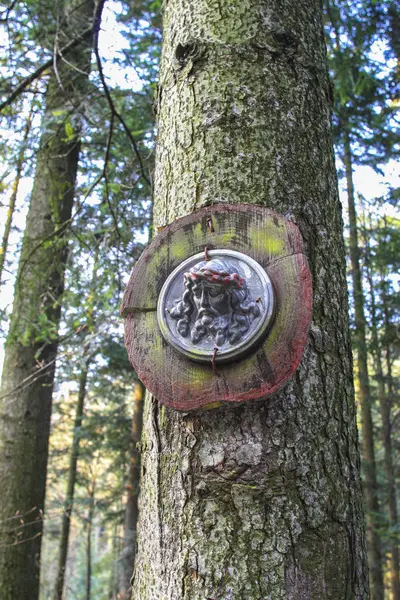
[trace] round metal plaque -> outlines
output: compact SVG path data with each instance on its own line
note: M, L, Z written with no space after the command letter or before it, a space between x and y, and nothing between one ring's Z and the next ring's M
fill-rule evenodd
M158 322L162 333L167 342L184 355L196 361L205 362L225 362L232 361L246 354L264 336L273 317L275 304L273 287L270 279L264 270L256 261L242 253L231 250L220 249L194 255L183 262L169 275L163 286L158 299L157 312Z

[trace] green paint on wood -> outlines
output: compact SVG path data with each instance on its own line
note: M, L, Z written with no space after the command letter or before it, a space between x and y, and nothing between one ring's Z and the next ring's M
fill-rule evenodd
M273 257L284 255L285 250L286 234L284 238L281 231L277 230L277 228L270 228L263 230L257 227L251 227L249 230L249 234L253 250L264 253ZM283 233L286 233L285 229Z

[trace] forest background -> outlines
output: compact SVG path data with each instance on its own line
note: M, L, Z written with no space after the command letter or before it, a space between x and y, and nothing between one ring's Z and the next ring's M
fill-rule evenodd
M151 183L156 133L154 102L162 38L160 1L98 2L82 13L82 4L69 0L57 2L16 1L0 5L1 133L0 207L3 227L0 254L1 334L10 349L17 339L23 348L33 348L32 361L10 393L1 388L2 418L12 409L11 403L37 386L52 386L48 379L56 363L50 434L50 453L46 486L46 509L34 519L38 529L32 532L29 513L14 511L1 521L0 554L43 537L40 566L40 598L74 600L128 598L129 579L133 570L139 479L141 409L143 392L128 361L124 347L119 307L129 272L153 232L151 218ZM348 281L354 349L354 360L371 570L382 575L385 599L400 600L398 495L400 457L399 352L399 287L400 223L398 213L399 189L396 177L398 142L400 11L392 1L325 1L325 32L332 83L332 121L348 254ZM27 250L25 224L30 203L30 223L43 217L38 201L46 175L44 150L71 158L77 145L75 170L56 197L71 195L71 214L60 213ZM32 311L25 314L22 296L30 298ZM16 301L12 310L13 289Z

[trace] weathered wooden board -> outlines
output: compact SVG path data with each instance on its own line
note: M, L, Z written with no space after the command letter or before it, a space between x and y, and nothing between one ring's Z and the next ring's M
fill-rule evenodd
M229 205L223 204L205 208L176 221L161 232L144 252L133 270L123 300L122 313L125 318L125 339L129 357L139 377L150 391L162 402L177 409L188 410L216 402L240 402L267 397L278 390L293 374L299 363L307 340L312 308L312 285L307 260L303 253L302 239L298 227L273 211L255 205ZM266 337L255 350L237 361L227 364L218 364L215 370L211 364L200 364L185 357L164 341L158 325L156 312L159 293L167 277L182 261L205 249L228 249L242 252L254 259L266 270L273 284L277 306L274 322Z

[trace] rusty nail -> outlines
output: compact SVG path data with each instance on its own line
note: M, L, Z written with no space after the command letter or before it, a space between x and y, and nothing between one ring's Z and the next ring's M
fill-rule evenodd
M216 357L218 350L218 348L216 347L214 347L214 351L213 356L211 361L213 372L213 373L216 377L218 374L216 370Z

